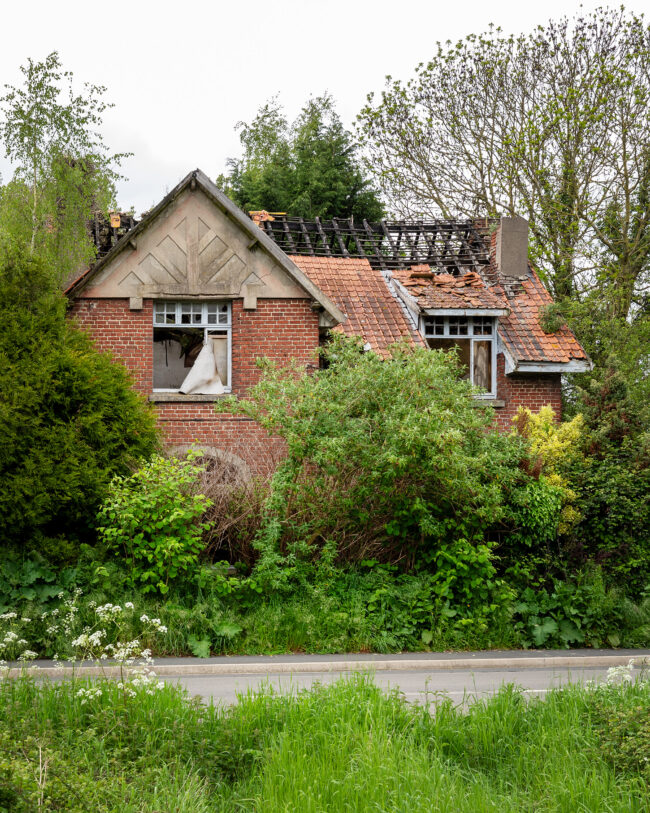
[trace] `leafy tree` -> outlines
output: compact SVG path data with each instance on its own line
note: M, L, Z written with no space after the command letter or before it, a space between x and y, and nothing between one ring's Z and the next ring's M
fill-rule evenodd
M127 371L93 348L90 340L65 319L66 300L41 259L29 254L29 250L0 239L0 470L0 543L39 550L52 558L64 559L74 555L76 542L91 534L97 508L113 475L127 473L134 462L149 455L157 444L154 414L133 388Z
M14 178L0 192L0 223L3 231L28 247L30 253L42 257L62 279L89 262L94 256L94 248L88 232L88 223L94 211L107 211L114 203L116 180L120 177L116 169L124 155L109 155L99 132L103 113L111 106L104 101L105 87L85 84L83 93L73 91L73 74L62 69L58 53L53 51L43 62L28 61L21 71L25 79L21 87L6 86L7 92L0 99L4 120L0 121L0 138L7 156L15 166Z
M363 171L357 158L357 147L350 132L344 128L336 112L332 97L327 94L309 100L294 123L289 123L276 97L260 108L253 122L238 124L244 154L241 159L230 159L228 176L220 176L218 182L238 205L246 211L262 209L285 212L292 216L317 217L351 217L376 221L384 215L383 206L367 175Z
M395 210L403 216L433 216L523 214L531 224L533 260L545 274L557 298L576 297L595 286L606 299L609 318L624 318L641 305L650 265L650 32L642 16L620 10L599 9L586 16L552 22L528 35L504 36L498 28L456 43L440 44L431 62L418 66L414 78L404 83L390 77L379 101L370 96L358 120L368 158Z

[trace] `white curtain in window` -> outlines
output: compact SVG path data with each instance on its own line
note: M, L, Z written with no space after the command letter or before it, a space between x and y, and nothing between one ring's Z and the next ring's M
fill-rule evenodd
M213 341L208 341L201 350L188 374L179 389L182 394L222 394L225 389L218 371L214 353Z

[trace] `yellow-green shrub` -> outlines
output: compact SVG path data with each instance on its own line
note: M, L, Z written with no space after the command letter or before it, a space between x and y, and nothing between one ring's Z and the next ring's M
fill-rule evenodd
M535 413L524 407L520 407L514 419L515 431L527 439L529 447L531 469L539 474L543 474L548 483L562 489L562 507L558 529L561 536L569 533L581 520L582 516L576 505L579 496L570 486L565 474L568 467L575 463L584 461L581 440L585 430L583 416L578 414L570 422L558 423L555 418L555 414L551 406L547 405Z

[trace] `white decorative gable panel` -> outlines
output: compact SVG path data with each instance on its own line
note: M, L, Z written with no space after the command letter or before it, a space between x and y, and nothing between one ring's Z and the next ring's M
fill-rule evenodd
M81 297L164 298L171 297L206 298L213 297L244 298L244 308L254 308L258 297L274 298L295 297L307 298L309 294L288 276L285 270L240 227L199 190L186 190L158 217L103 269L81 293Z

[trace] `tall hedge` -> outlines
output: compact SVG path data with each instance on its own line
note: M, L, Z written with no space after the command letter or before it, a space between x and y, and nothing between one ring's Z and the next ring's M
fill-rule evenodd
M151 454L158 444L154 413L132 387L128 371L94 348L92 342L66 319L66 301L48 270L40 261L5 240L0 242L0 539L3 544L39 549L56 559L72 556L76 542L92 539L94 516L113 474L128 472L134 462Z

